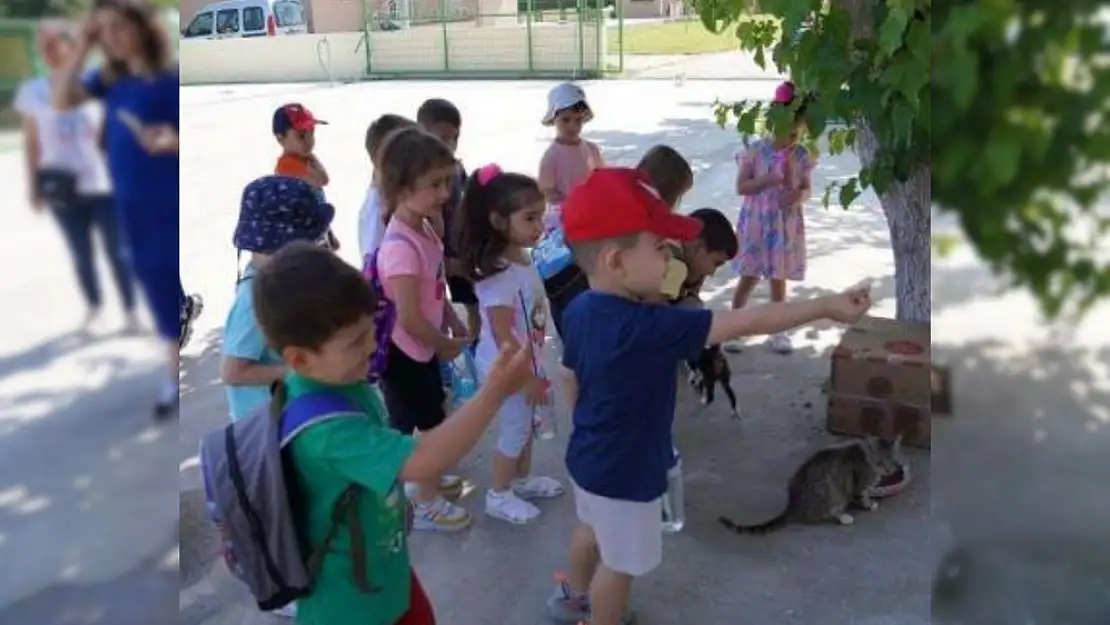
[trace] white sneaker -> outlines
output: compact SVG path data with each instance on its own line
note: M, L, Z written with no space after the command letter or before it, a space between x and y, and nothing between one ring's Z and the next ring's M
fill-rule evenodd
M278 609L270 611L270 614L277 616L291 619L295 619L297 614L296 605L295 603L291 603Z
M413 502L413 530L450 533L460 531L469 527L472 521L471 516L467 510L441 497L432 502Z
M486 492L486 515L514 524L523 525L539 517L540 511L536 506L522 499L510 490L503 492L496 492L491 489Z
M770 336L768 342L773 351L782 354L790 354L793 350L792 342L787 334L782 333L781 333Z
M561 483L553 478L541 476L528 476L530 477L514 480L512 490L517 497L527 500L538 499L554 498L563 494L564 488Z

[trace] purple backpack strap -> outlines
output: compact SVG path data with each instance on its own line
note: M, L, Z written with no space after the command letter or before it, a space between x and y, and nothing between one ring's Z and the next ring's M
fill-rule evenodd
M294 437L306 428L318 422L338 416L349 416L363 413L351 400L338 392L311 392L300 395L293 399L284 407L280 430L280 440L283 447L289 443Z

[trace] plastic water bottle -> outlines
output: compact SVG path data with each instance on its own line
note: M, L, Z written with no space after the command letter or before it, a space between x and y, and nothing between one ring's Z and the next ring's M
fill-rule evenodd
M663 497L663 531L670 533L676 533L683 529L685 521L683 479L681 465L681 457L678 451L674 448L674 465L667 471L667 490Z
M533 421L535 437L542 440L550 440L556 437L557 430L553 389L549 381L545 392L546 400L545 405L536 406L533 417Z

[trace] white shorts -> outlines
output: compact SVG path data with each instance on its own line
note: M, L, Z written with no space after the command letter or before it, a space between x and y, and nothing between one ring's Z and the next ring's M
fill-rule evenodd
M528 405L524 393L520 392L507 398L503 403L497 413L498 425L497 451L505 456L512 458L519 458L533 434L533 421L534 409Z
M593 494L574 484L574 491L577 515L581 522L591 527L596 537L602 563L611 570L633 576L643 576L661 565L663 540L662 533L662 499L657 499L651 502L641 502L611 499Z

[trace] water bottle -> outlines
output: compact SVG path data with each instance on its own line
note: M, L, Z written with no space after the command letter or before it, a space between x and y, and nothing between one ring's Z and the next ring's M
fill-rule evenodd
M550 440L555 437L557 430L553 390L552 386L549 381L544 380L547 382L545 391L546 403L535 407L533 418L534 434L536 438L543 440Z
M681 457L678 451L673 449L674 463L667 473L667 489L663 497L663 531L670 533L676 533L683 529L685 521L683 479L681 465Z

